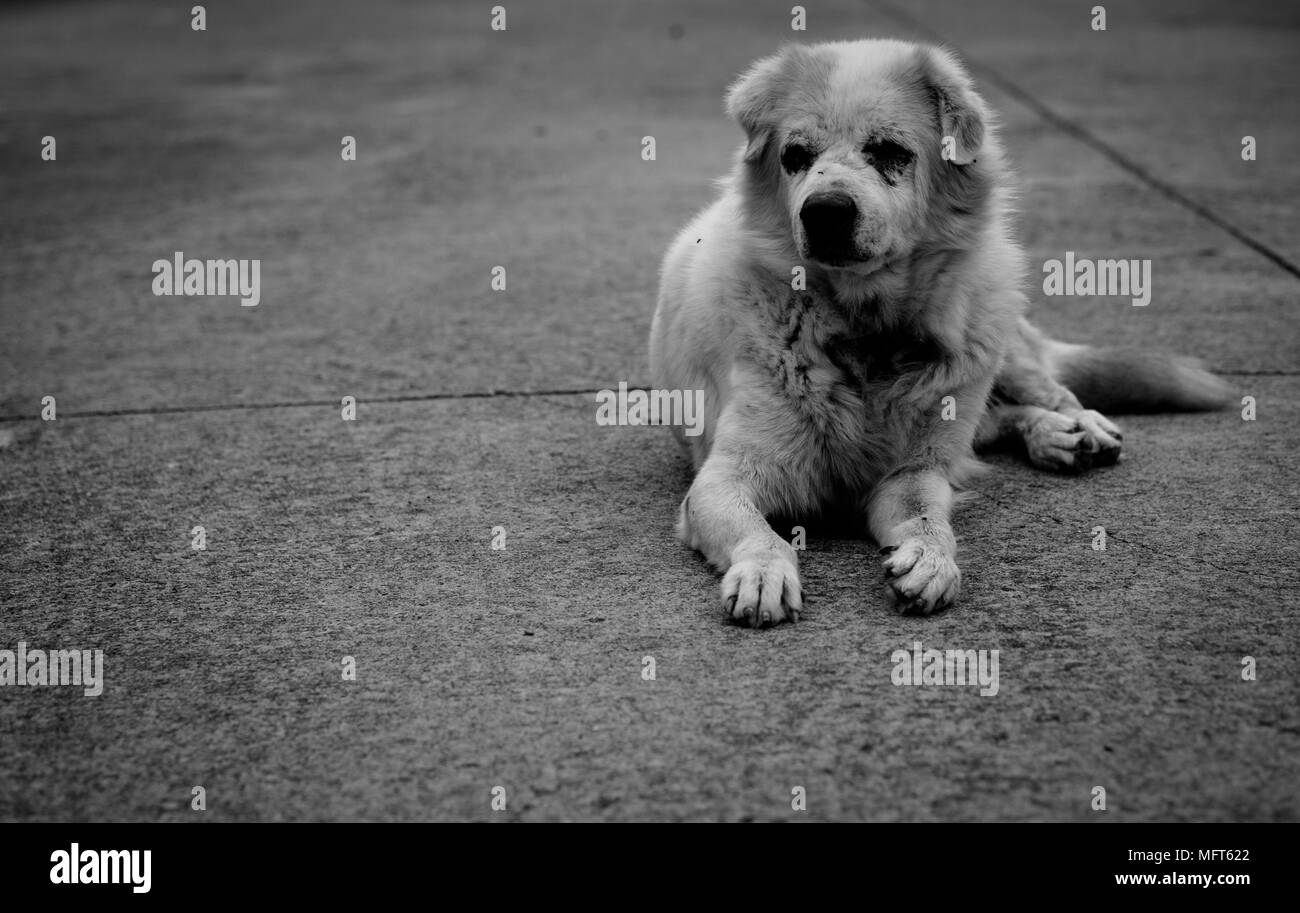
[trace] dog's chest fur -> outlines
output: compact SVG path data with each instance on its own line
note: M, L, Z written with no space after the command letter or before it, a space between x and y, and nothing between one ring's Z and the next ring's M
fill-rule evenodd
M820 497L843 492L866 492L898 459L911 437L920 430L923 413L938 407L925 378L944 357L938 345L905 330L883 330L851 321L837 305L814 292L795 292L767 314L755 345L770 378L773 405L785 421L798 423L805 434L793 436L814 443L793 457L798 465L791 468L809 479L825 479L830 489L819 493Z

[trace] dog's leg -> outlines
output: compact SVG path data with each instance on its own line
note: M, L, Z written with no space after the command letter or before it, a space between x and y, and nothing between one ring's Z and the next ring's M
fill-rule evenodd
M950 419L933 410L915 417L909 440L895 469L877 483L865 505L869 529L881 547L882 565L897 610L925 614L950 606L958 597L961 577L956 561L956 542L950 521L953 502L953 483L960 483L976 466L972 445L984 419L993 380L993 366L984 364L982 373L972 372L965 377L949 377L939 365L934 376L921 386L926 389L949 390L955 399L955 413Z
M1079 472L1095 467L1113 465L1119 460L1122 444L1122 434L1116 425L1098 412L1084 409L1066 388L1060 386L1059 393L1055 392L1036 403L995 406L990 409L989 419L998 422L998 437L1014 436L1019 438L1031 463L1039 468L1067 472ZM1018 392L999 387L1001 391L1013 396ZM1052 407L1041 405L1043 401L1054 402ZM1022 389L1018 395L1028 396Z
M716 449L701 467L681 508L678 532L683 541L700 552L724 575L721 588L724 609L733 620L759 627L797 619L802 603L795 550L770 527L760 509L761 493L753 478L747 478L736 461Z
M1096 414L1099 435L1090 440L1078 417L1032 405L996 404L991 406L982 420L976 436L976 447L982 449L1008 441L1014 441L1034 466L1041 468L1065 472L1077 471L1102 464L1099 460L1119 456L1101 442L1108 438L1107 428L1118 430L1102 416Z
M868 504L868 518L871 531L881 546L886 577L899 611L926 614L951 605L960 591L960 573L956 563L956 543L950 522L952 489L944 473L932 469L904 471L891 476L878 485Z
M993 407L990 412L1000 437L1010 432L1022 438L1031 461L1041 468L1065 471L1079 471L1096 466L1111 465L1119 461L1122 434L1115 424L1096 411L1084 409L1073 393L1054 378L1046 362L1047 339L1023 319L1012 337L1005 364L997 379L997 395L1015 405ZM1073 451L1062 452L1063 439L1074 435Z

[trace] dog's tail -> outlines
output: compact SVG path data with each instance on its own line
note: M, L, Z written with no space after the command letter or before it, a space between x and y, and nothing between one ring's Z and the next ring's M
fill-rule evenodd
M1225 408L1233 402L1234 396L1228 384L1207 370L1194 359L1133 349L1091 347L1051 341L1047 350L1054 377L1074 393L1085 408L1114 413L1131 413L1185 411L1204 411Z

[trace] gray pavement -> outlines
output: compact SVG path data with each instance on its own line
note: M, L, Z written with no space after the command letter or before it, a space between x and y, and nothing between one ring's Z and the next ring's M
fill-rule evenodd
M808 33L791 35L787 4L507 3L509 30L489 31L487 5L383 3L210 4L207 33L190 32L188 12L145 4L0 5L0 647L103 648L105 693L90 699L71 688L0 688L0 820L1294 820L1300 817L1300 645L1295 630L1299 337L1296 133L1298 14L1267 3L1108 4L1108 31L1089 30L1087 8L1072 3L842 2L808 5ZM597 427L589 391L646 380L645 348L660 252L728 165L739 133L721 114L721 90L747 63L787 40L887 36L944 39L966 57L994 107L1023 185L1019 226L1033 268L1064 253L1152 258L1156 293L1147 309L1118 299L1035 298L1036 321L1064 339L1165 348L1201 357L1259 405L1254 423L1237 414L1126 417L1124 462L1083 478L1050 477L999 455L958 520L965 588L958 608L927 620L890 613L869 541L812 528L802 560L808 614L799 625L758 633L723 624L713 575L671 535L689 468L665 429ZM263 302L153 297L149 264L173 253L263 258ZM891 653L920 639L926 646L1000 650L1000 692L893 686ZM40 137L57 136L58 162L39 161ZM340 161L341 135L357 136L358 161ZM357 422L340 421L338 400L358 397ZM1257 136L1259 160L1240 161L1244 134ZM58 420L38 420L44 395L57 397ZM507 267L507 291L490 289L492 266ZM807 789L807 812L791 811L792 787ZM645 134L656 136L657 161L638 155ZM207 811L190 809L193 786L207 789ZM489 807L495 785L507 787L506 811ZM1241 680L1242 657L1256 658L1257 680ZM1107 811L1091 809L1093 787L1107 789ZM1104 553L1090 547L1096 525L1109 531ZM207 529L206 551L189 547L197 524ZM341 676L342 656L356 658L356 681Z

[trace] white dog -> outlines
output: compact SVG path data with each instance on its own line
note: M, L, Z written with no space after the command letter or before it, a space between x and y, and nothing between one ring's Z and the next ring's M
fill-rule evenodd
M878 543L897 607L926 614L953 603L961 583L950 516L954 491L979 468L972 447L1010 440L1021 444L1036 466L1075 471L1117 461L1122 437L1115 424L1087 406L1126 409L1200 409L1223 405L1226 387L1188 360L1067 345L1046 339L1022 317L1024 256L1008 232L1008 174L990 113L958 61L946 50L884 40L790 46L756 64L728 91L727 108L746 133L746 142L718 200L686 226L667 252L649 349L655 387L704 391L704 434L686 438L697 473L680 510L679 535L723 573L722 600L729 617L757 627L796 619L802 601L795 550L768 525L769 516L802 517L834 507L861 512Z

